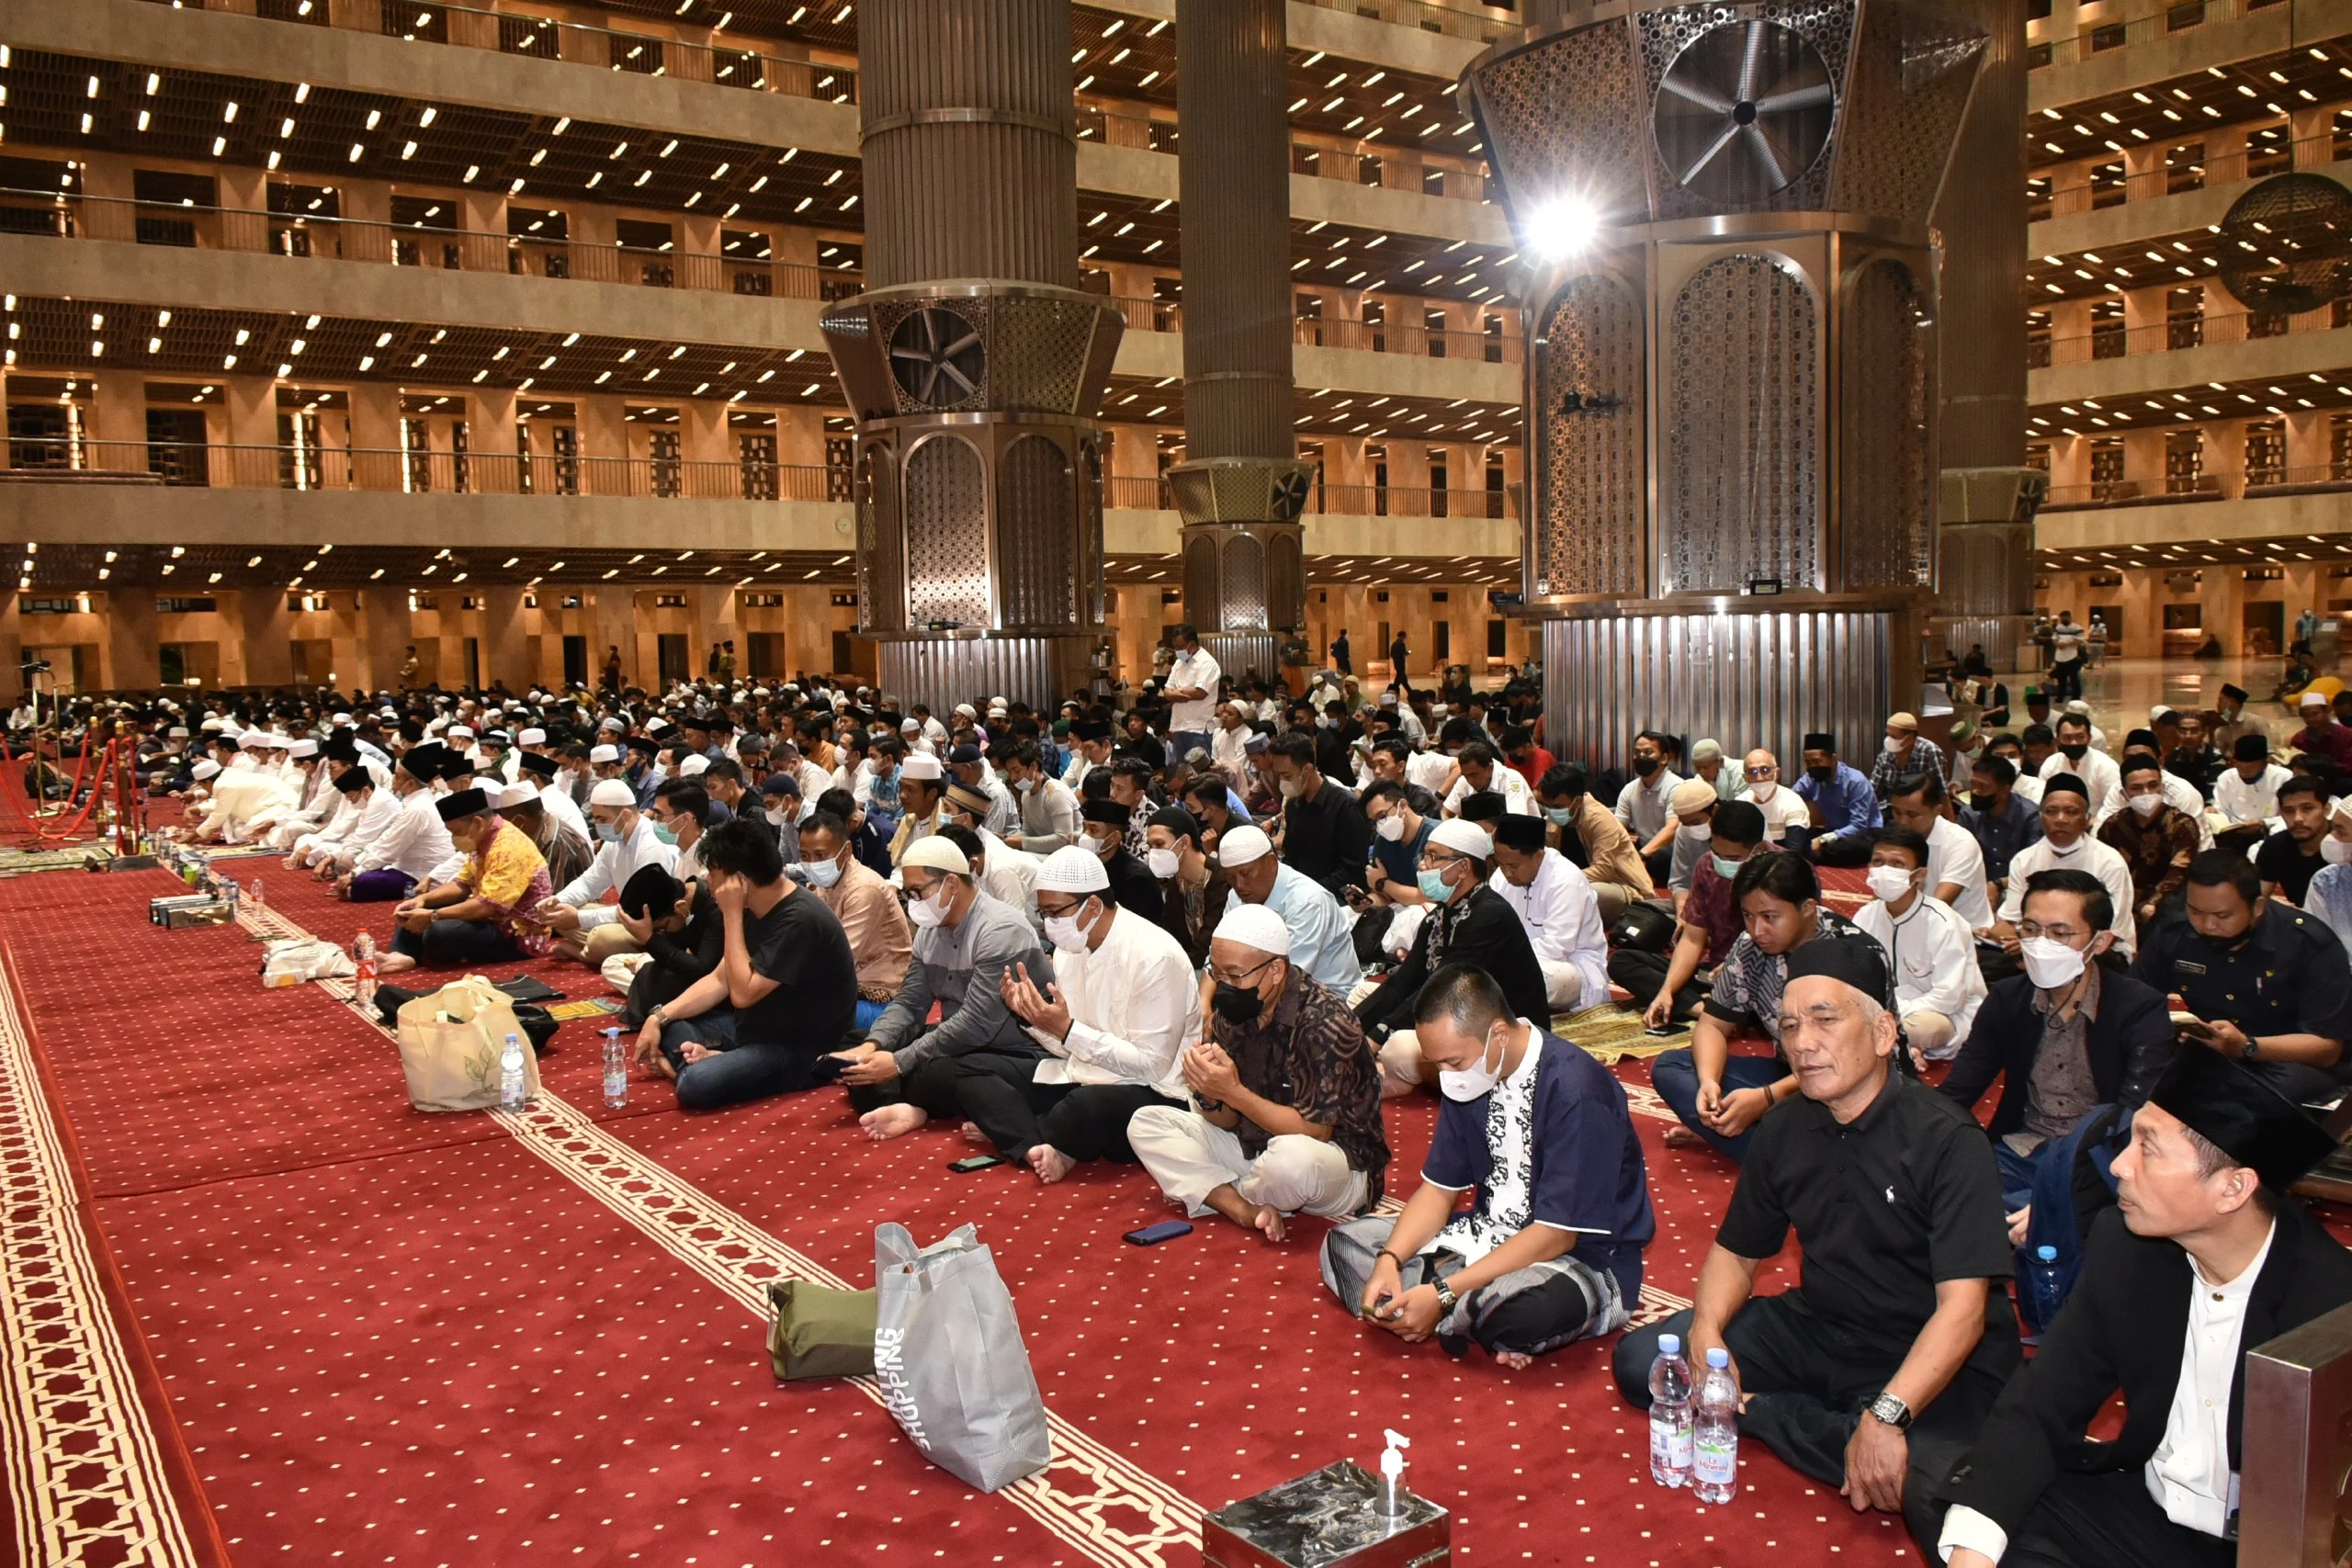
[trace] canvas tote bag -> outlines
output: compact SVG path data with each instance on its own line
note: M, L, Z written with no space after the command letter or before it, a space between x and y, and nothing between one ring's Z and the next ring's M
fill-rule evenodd
M396 1035L412 1105L422 1111L487 1110L499 1104L501 1063L505 1037L511 1032L523 1040L526 1094L537 1098L540 1086L536 1056L508 998L482 976L469 976L401 1004L396 1015Z
M874 1347L875 1371L889 1410L924 1455L970 1484L990 1494L1046 1467L1050 1452L1045 1411L1006 1288L971 1224L920 1250L904 1226L886 1223L876 1229L877 1318Z

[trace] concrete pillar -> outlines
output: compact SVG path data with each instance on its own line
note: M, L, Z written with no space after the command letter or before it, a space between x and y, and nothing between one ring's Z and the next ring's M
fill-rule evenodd
M415 639L405 587L373 584L361 592L356 617L360 650L353 679L362 680L369 691L397 691L401 686L401 671L407 655L407 645Z
M583 492L596 494L631 494L630 453L625 402L617 397L596 395L576 399Z
M590 676L592 683L599 682L610 649L617 648L620 655L624 685L645 683L644 672L649 667L639 655L634 590L606 582L594 592L594 628L590 643Z
M224 376L220 381L225 398L220 428L226 443L210 453L211 484L217 488L265 488L277 484L276 382L270 378L247 376Z
M745 662L739 625L735 589L731 586L694 589L689 598L695 612L694 630L689 651L692 670L698 673L707 670L710 649L730 640L737 642L737 669L740 674Z
M106 690L120 690L154 687L161 680L156 619L156 595L153 589L128 589L107 594L107 637L100 680Z
M516 395L513 390L484 387L471 393L469 421L469 483L475 491L486 493L514 493L520 489L516 433Z
M349 421L352 476L356 489L399 491L402 487L402 466L401 457L401 413L398 389L386 384L355 384L349 391Z
M724 402L705 399L686 400L680 408L681 449L687 465L683 482L687 495L718 498L741 498L741 479Z
M91 448L91 466L97 468L124 471L144 471L148 464L146 446L146 398L143 377L133 371L110 372L97 378L95 405L96 445Z
M23 657L22 627L17 595L12 592L0 594L0 694L12 706L19 699L23 689L21 667Z
M492 587L482 595L481 671L485 684L503 684L507 692L519 694L532 687L536 671L536 649L528 634L523 588L519 587Z
M272 687L293 683L292 639L294 616L287 606L287 591L279 587L243 589L238 594L240 631L244 666L244 682L248 684Z

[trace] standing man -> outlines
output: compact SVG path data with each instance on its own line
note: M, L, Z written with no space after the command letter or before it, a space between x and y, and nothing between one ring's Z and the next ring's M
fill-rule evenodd
M1392 671L1392 681L1386 690L1401 694L1401 704L1408 705L1414 700L1408 673L1408 647L1404 631L1400 626L1392 639L1388 651Z
M1341 626L1330 647L1329 651L1334 669L1344 678L1352 675L1351 650L1347 628Z
M1186 759L1194 749L1207 749L1223 674L1216 659L1204 648L1192 623L1173 626L1169 640L1177 657L1170 671L1162 694L1171 704L1169 723L1171 755Z
M2057 699L2062 702L2080 698L2082 694L2081 674L2085 654L2086 635L2084 629L2074 622L2071 610L2063 610L2052 631L2051 654L2051 686Z

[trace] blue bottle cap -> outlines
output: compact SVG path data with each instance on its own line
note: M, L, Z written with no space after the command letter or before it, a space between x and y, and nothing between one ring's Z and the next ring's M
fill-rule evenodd
M2043 1245L2037 1247L2036 1256L2039 1260L2045 1263L2054 1262L2057 1257L2054 1246Z
M1712 1369L1724 1369L1728 1367L1729 1359L1727 1350L1722 1346L1709 1348L1706 1357L1707 1365Z
M1679 1336L1668 1334L1660 1336L1657 1342L1659 1353L1664 1356L1671 1356L1679 1355L1681 1348L1681 1343Z

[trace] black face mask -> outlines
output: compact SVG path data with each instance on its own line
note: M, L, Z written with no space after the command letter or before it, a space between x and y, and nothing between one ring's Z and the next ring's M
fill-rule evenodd
M1825 784L1834 781L1838 770L1835 764L1806 768L1805 772L1808 776L1816 782Z
M1986 811L1996 809L1999 803L1996 796L1986 793L1977 792L1972 794L1970 799L1973 808L1980 811Z
M1212 1000L1213 1010L1221 1017L1237 1023L1248 1023L1257 1019L1263 1009L1263 998L1254 987L1235 986L1223 982L1216 982Z
M1645 778L1655 773L1660 765L1658 759L1652 757L1640 757L1635 759L1634 765L1637 774Z
M2061 746L2060 750L2070 761L2078 761L2086 754L2088 748L2086 744L2076 743Z

